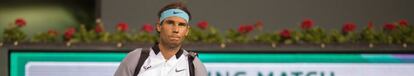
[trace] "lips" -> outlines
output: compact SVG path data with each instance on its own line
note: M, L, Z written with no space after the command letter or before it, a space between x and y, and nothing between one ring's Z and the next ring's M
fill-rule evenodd
M181 37L174 35L172 35L168 37L172 40L179 40Z

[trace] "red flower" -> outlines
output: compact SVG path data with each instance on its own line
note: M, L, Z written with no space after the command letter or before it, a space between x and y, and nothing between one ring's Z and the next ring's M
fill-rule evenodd
M245 28L247 33L253 31L254 27L253 25L246 25Z
M246 30L244 25L240 25L238 29L239 34L240 33L244 33Z
M342 31L346 33L351 32L352 32L356 29L356 25L353 23L347 23L343 26Z
M400 26L408 26L408 21L404 19L398 21Z
M254 27L253 25L241 25L238 30L239 33L248 33L252 31L253 31Z
M102 32L103 31L103 27L101 25L97 25L95 28L95 32L98 33Z
M281 37L287 39L291 38L291 31L287 29L284 29L279 33Z
M117 28L119 31L125 32L128 28L128 24L123 22L119 22L121 23L118 23Z
M372 21L371 20L368 24L368 29L373 29L373 25L374 26Z
M22 27L26 25L26 21L22 18L19 18L15 20L15 24L19 27Z
M150 24L144 24L141 30L145 31L145 32L149 33L153 31L153 26Z
M388 23L384 25L384 29L386 30L390 30L390 31L395 29L396 27L396 25L389 23Z
M313 21L309 19L307 19L303 21L301 25L301 28L305 30L311 29L313 26Z
M48 35L51 36L57 36L57 31L52 29L49 29L48 31Z
M197 24L199 28L204 30L205 29L208 27L208 22L206 21L199 21L201 22L197 22L199 23Z
M69 28L65 31L64 36L65 40L70 40L72 38L76 31L75 28L71 27L72 28Z

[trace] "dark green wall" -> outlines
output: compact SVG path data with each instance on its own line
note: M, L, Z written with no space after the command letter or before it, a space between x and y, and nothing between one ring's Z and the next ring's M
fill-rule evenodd
M15 19L22 18L26 20L27 26L23 27L22 29L27 35L31 36L38 33L42 32L46 32L50 29L54 29L61 33L65 32L65 28L72 27L77 27L81 24L84 24L90 27L94 26L95 16L95 4L96 4L94 0L39 0L35 1L31 0L15 0L11 1L0 1L0 41L3 34L4 29L9 25L14 24Z
M252 24L259 20L263 20L267 31L272 31L276 29L289 28L298 28L298 24L305 18L310 18L314 20L316 25L326 28L339 28L346 22L355 22L359 27L367 25L368 21L373 21L376 26L381 26L385 23L396 21L400 19L407 19L410 23L414 23L414 13L413 6L414 0L180 0L187 3L193 16L193 24L194 26L198 20L207 20L213 25L223 30L230 28L236 28L241 24ZM120 21L124 21L129 23L137 28L145 23L155 23L157 19L157 15L156 14L160 8L166 4L177 0L102 0L102 17L107 27L114 27L115 24Z

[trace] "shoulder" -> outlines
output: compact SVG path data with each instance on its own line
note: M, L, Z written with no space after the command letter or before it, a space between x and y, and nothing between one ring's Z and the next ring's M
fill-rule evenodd
M133 65L130 66L129 64L128 66L132 67L134 65L138 62L140 56L142 51L142 48L138 48L134 50L130 52L129 52L122 62L122 63L131 64Z
M131 55L137 56L135 55L140 55L140 54L142 50L142 48L138 48L136 49L132 50L134 51L129 52L127 56L133 56Z
M137 48L139 49L136 49L128 53L126 57L124 58L120 64L117 69L117 71L116 71L114 76L130 76L132 75L134 70L135 70L136 65L138 62L142 49L141 48Z
M207 70L205 66L198 57L195 57L193 63L195 67L195 72L196 76L207 76L208 74Z
M190 51L186 51L189 52L187 54L195 59L193 61L195 71L195 75L198 76L207 76L207 72L208 74L206 67L205 66L200 59L199 60L198 53L196 52Z
M134 66L138 61L141 54L142 48L138 48L128 53L126 57L123 59L122 63L124 63L128 65L130 67Z

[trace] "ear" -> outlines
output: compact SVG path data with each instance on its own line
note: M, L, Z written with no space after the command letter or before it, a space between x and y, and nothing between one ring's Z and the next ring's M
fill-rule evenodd
M159 18L157 18L156 29L157 32L160 32L161 30L161 23Z
M185 36L189 36L188 35L191 30L190 29L190 25L188 25L187 29L186 27L187 30L185 34Z
M156 25L156 30L157 32L161 32L161 24L158 22Z

